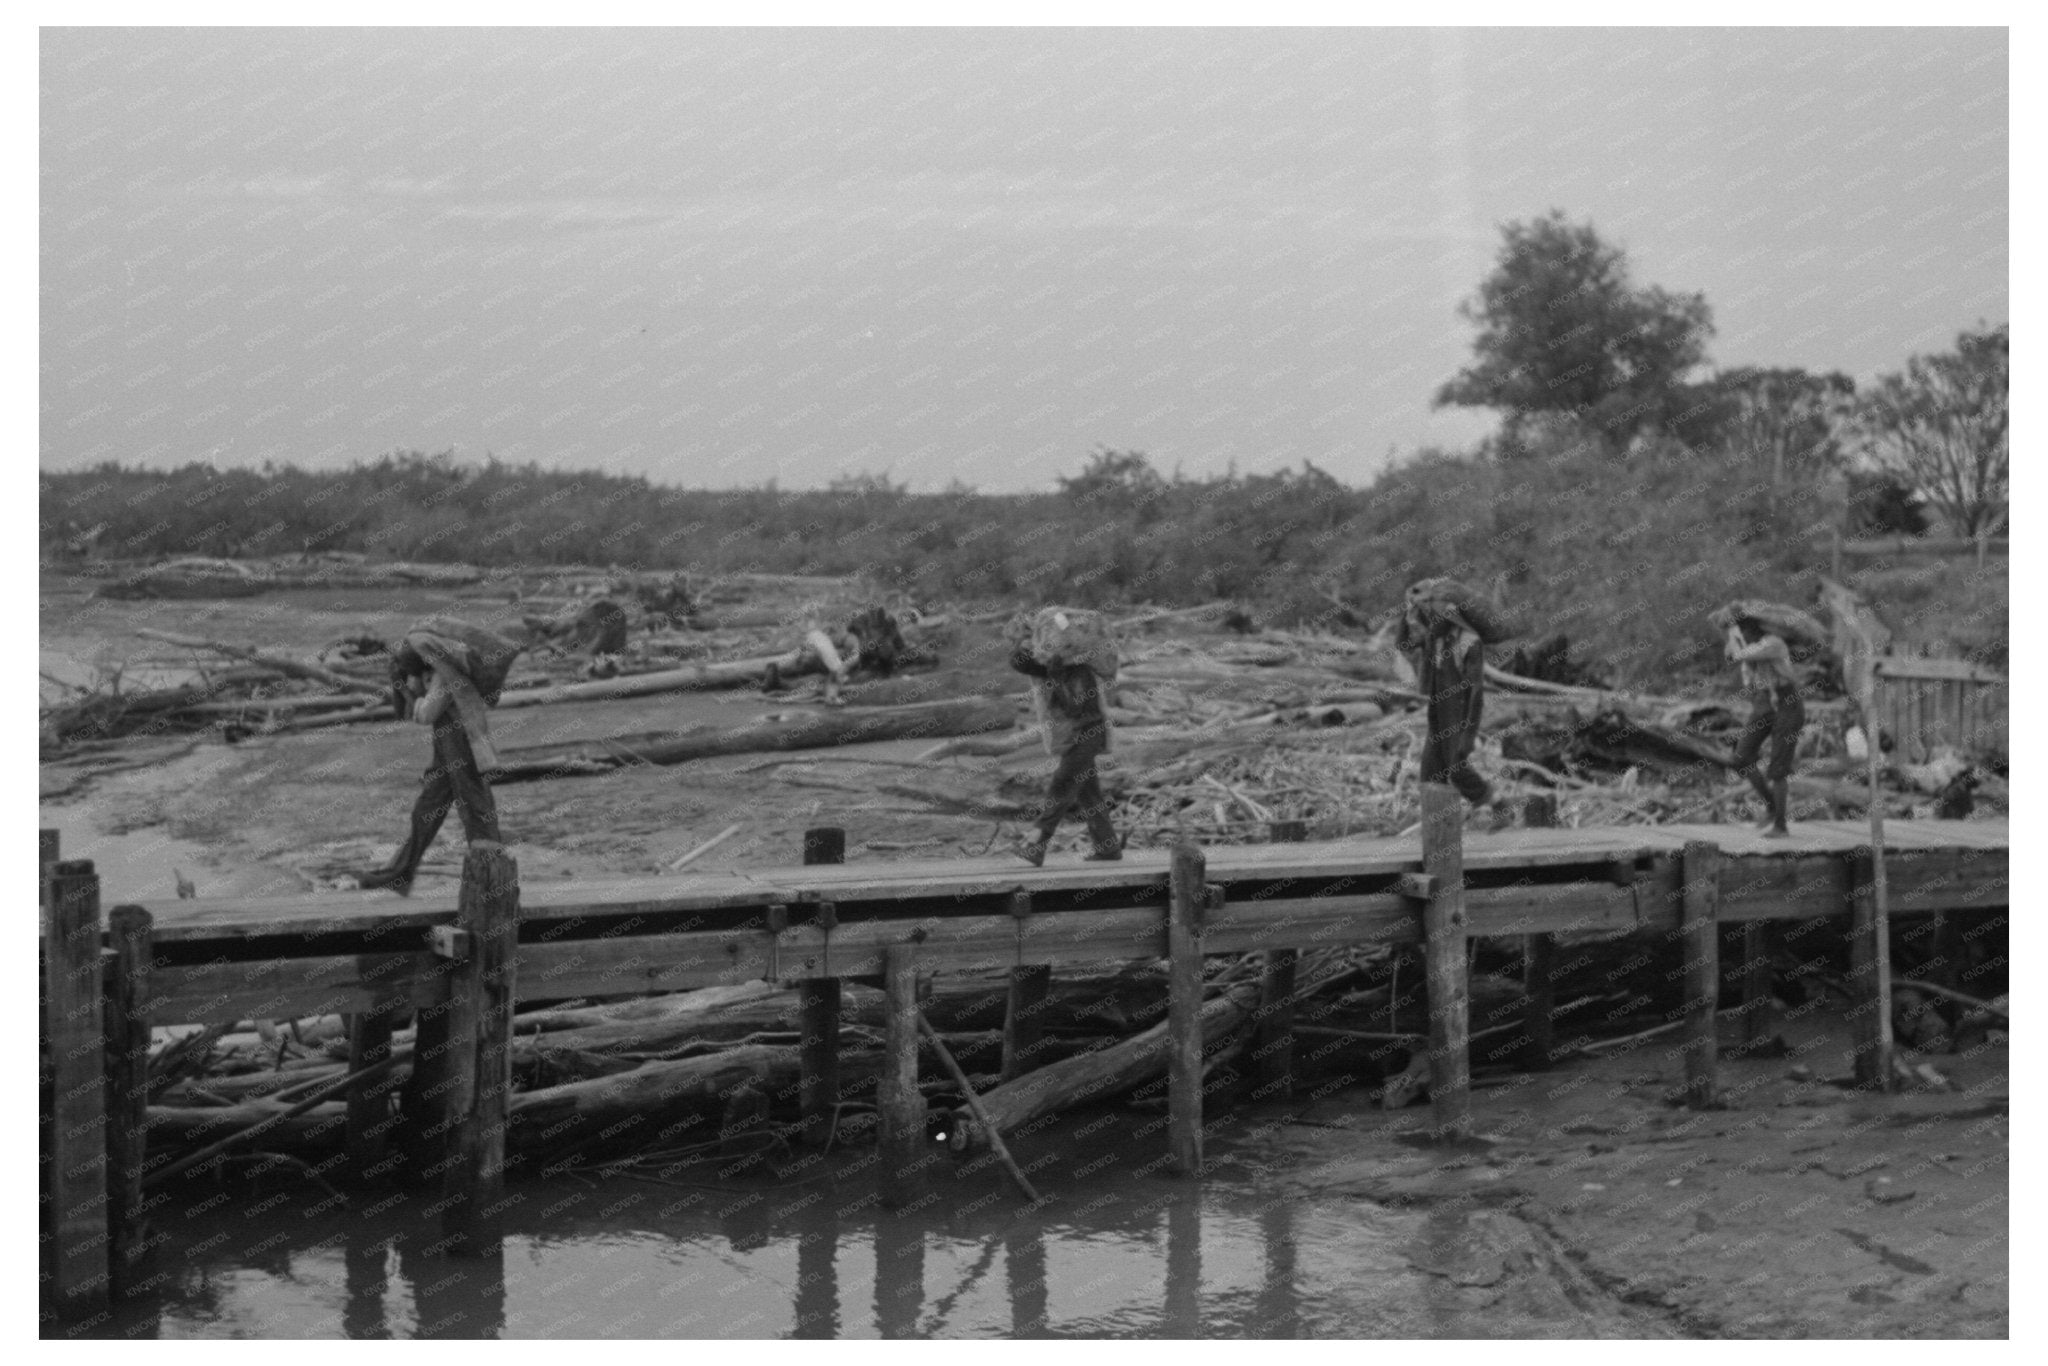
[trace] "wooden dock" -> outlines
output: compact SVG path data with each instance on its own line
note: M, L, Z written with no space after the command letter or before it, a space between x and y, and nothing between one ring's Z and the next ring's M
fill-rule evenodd
M136 1034L153 1025L341 1014L355 1017L362 1127L389 1102L369 1088L394 1022L418 1015L418 1058L445 1055L452 1226L486 1244L490 1223L477 1220L500 1182L512 1002L679 990L759 980L805 986L807 1028L805 1114L834 1102L838 979L873 978L908 1003L904 1038L915 1041L914 973L1010 970L1012 1008L1043 996L1046 972L1082 965L1265 951L1268 971L1258 1028L1278 1059L1277 1094L1284 1095L1295 953L1344 945L1424 943L1430 963L1432 1096L1440 1135L1465 1131L1465 942L1473 937L1532 936L1531 964L1544 963L1557 935L1661 930L1682 950L1688 1006L1687 1092L1694 1105L1713 1105L1719 923L1745 923L1745 954L1761 962L1762 924L1867 911L1876 864L1862 823L1804 822L1778 841L1732 825L1520 830L1463 836L1462 864L1438 862L1432 879L1415 837L1303 842L1166 851L1130 851L1121 863L1063 862L1035 869L1011 857L798 866L519 886L511 856L494 845L470 849L462 894L401 899L384 892L180 901L115 910L108 938L90 863L56 863L46 840L43 871L46 1029L61 1105L50 1157L52 1205L70 1212L56 1234L57 1298L74 1317L105 1303L107 1225L117 1246L142 1186L138 1088L88 1084L104 1060L108 1077L132 1075ZM2002 821L1887 822L1883 867L1892 916L1998 909L2008 905L2009 826ZM1174 973L1170 1141L1176 1169L1200 1172L1200 974ZM1549 1039L1548 979L1531 985L1531 1038ZM911 1074L892 1081L915 1096L915 1042L902 1050ZM1761 995L1764 974L1751 972L1744 996Z

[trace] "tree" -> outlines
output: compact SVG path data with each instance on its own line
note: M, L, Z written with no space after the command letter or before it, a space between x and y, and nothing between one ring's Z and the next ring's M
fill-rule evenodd
M1574 415L1612 436L1621 445L1640 432L1664 432L1697 404L1684 381L1687 373L1704 362L1704 342L1712 333L1711 311L1701 294L1682 295L1632 285L1624 252L1603 242L1590 224L1574 225L1555 209L1547 217L1503 226L1504 243L1494 270L1481 284L1477 298L1461 304L1460 314L1481 329L1474 343L1475 362L1437 390L1435 406L1478 406L1504 410L1510 448L1526 419L1538 414Z
M1882 376L1858 405L1854 417L1855 431L1878 468L1897 475L1943 515L1954 534L1973 537L1995 531L2004 524L2008 506L2008 465L2009 323L1990 328L1980 324L1979 331L1959 333L1954 351L1910 358L1904 372Z
M1747 367L1720 373L1713 382L1714 420L1719 438L1740 457L1770 468L1772 485L1782 484L1787 471L1838 466L1843 460L1841 437L1843 423L1853 408L1854 380L1838 372L1817 375L1798 368Z

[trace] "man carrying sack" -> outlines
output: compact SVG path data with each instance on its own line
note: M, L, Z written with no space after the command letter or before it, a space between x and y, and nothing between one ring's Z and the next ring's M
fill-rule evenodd
M1492 788L1469 764L1481 723L1484 689L1484 645L1510 639L1515 633L1495 607L1465 585L1448 577L1419 580L1407 590L1396 645L1411 656L1427 704L1425 737L1420 763L1421 781L1451 784L1473 807L1491 803Z
M1727 605L1709 616L1709 621L1724 632L1726 659L1739 665L1744 689L1752 701L1751 715L1738 743L1732 765L1761 797L1766 810L1757 827L1769 838L1788 838L1788 785L1805 716L1800 685L1786 637L1787 622L1766 620L1766 614L1802 616L1790 609L1743 602ZM1757 762L1767 740L1771 750L1767 771L1759 772ZM1818 638L1822 629L1814 622L1803 632L1796 621L1790 627L1798 633Z
M500 841L495 804L483 773L498 766L488 729L487 709L498 701L506 677L523 646L483 628L449 617L434 615L410 629L394 653L390 669L396 709L432 729L433 756L414 806L409 836L386 867L356 877L364 889L388 888L407 896L419 866L452 805L458 809L467 841Z
M1057 760L1037 826L1036 838L1013 846L1015 852L1034 866L1042 866L1053 834L1068 811L1080 811L1093 844L1088 860L1120 860L1122 847L1100 784L1095 761L1110 747L1103 685L1116 677L1116 647L1097 613L1047 607L1034 616L1014 618L1005 634L1013 648L1011 667L1031 678L1047 749Z

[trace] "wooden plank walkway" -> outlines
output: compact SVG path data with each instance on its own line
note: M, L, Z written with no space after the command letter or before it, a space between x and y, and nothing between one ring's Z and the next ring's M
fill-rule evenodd
M1166 850L1131 850L1118 864L1060 860L1036 869L1011 856L912 860L683 873L668 876L524 885L521 889L522 921L555 921L586 917L627 918L832 902L847 910L862 903L957 901L965 914L969 903L1022 891L1034 895L1086 893L1096 907L1163 901L1170 859ZM1788 860L1845 854L1870 842L1866 823L1799 822L1788 839L1767 839L1744 825L1699 825L1534 829L1465 834L1464 867L1469 881L1481 875L1644 860L1679 853L1690 840L1713 843L1732 860ZM152 904L156 941L225 949L255 936L310 936L347 932L383 936L453 920L457 901L453 892L403 899L372 892L241 899L198 899ZM1207 850L1208 879L1229 891L1233 884L1300 880L1385 879L1421 869L1419 841L1413 836L1357 838L1329 842L1220 846ZM2008 821L1888 821L1885 836L1889 855L1943 850L2001 854L2009 848Z

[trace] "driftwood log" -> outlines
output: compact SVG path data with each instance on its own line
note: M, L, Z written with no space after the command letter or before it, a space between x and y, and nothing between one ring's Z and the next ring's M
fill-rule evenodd
M493 781L510 782L601 772L632 764L669 765L707 757L757 752L803 750L891 740L934 738L1009 729L1015 721L1015 704L1005 699L969 698L892 708L847 708L822 712L777 712L747 725L693 731L644 733L504 750Z

